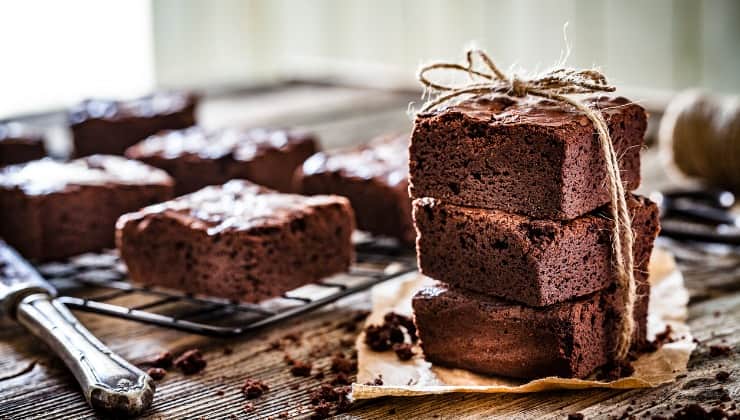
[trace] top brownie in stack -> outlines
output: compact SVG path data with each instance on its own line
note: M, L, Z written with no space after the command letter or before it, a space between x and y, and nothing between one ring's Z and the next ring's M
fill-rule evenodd
M410 147L410 193L413 198L432 197L453 204L506 211L541 219L571 220L609 202L609 193L606 187L606 166L593 125L586 116L566 105L538 98L514 98L497 96L470 99L438 111L422 114L417 117ZM586 104L600 110L607 122L615 150L618 156L622 178L626 191L634 190L640 183L640 151L646 126L646 115L643 108L623 98L598 97L585 100Z
M23 164L6 166L0 172L0 236L27 258L43 261L63 258L112 246L116 220L121 214L172 198L173 181L165 172L138 162L115 156L95 155L65 163L57 162L47 158Z
M34 160L40 159L46 156L46 151L43 138L41 134L25 126L18 123L0 123L0 166L22 163Z
M379 137L360 147L342 151L318 153L306 161L296 173L297 189L305 194L335 194L348 197L354 209L359 229L373 233L397 238L406 243L413 243L415 236L411 214L411 201L408 195L407 173L408 169L408 135L391 134Z
M195 124L195 113L197 98L192 94L173 92L169 93L159 93L130 101L86 100L69 111L69 121L72 132L76 157L94 154L107 154L122 155L127 148L151 135L163 130L182 129Z
M313 136L303 132L274 129L262 129L258 128L242 130L232 129L209 131L198 126L186 129L165 132L152 136L126 150L126 156L165 170L175 178L177 195L189 193L209 185L222 184L231 179L246 179L282 192L292 192L292 182L294 170L316 151L316 140Z

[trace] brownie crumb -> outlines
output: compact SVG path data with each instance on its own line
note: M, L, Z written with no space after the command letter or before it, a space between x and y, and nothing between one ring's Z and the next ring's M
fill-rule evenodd
M311 418L325 418L329 416L333 410L337 413L343 412L348 408L349 404L347 396L351 388L342 386L343 387L335 387L329 384L321 384L318 389L312 392L311 397L311 403L314 409L314 414Z
M602 369L597 375L597 379L602 380L609 381L613 381L625 377L631 376L634 372L634 368L631 362L627 360L622 360L620 361L612 361L605 365Z
M295 384L291 384L290 389L292 390L296 390L300 388L300 384L298 383L293 383Z
M370 314L370 311L364 310L362 311L358 311L353 317L353 321L357 323L364 321Z
M400 344L394 344L393 349L399 359L403 361L408 361L415 355L412 349L412 345L407 343L402 343Z
M201 371L206 367L207 363L198 349L193 349L185 352L174 361L174 366L181 370L184 374L188 375L195 374Z
M168 351L164 351L160 353L147 363L153 367L165 369L169 369L173 363L173 355Z
M244 412L249 413L253 412L255 409L255 408L254 404L250 402L251 403L248 403L244 404L243 409Z
M724 345L711 345L709 348L710 352L710 356L713 357L727 356L731 354L732 350L730 346Z
M165 369L157 367L152 367L147 370L147 374L153 379L155 380L159 380L163 379L166 375L167 371Z
M391 348L390 329L384 325L371 325L365 328L365 342L373 351L380 352L386 351Z
M732 414L727 412L721 408L717 407L708 411L698 404L692 403L680 409L671 415L670 420L700 420L704 419L711 420L716 420L736 418L737 414ZM654 419L659 416L653 416Z
M383 381L381 376L379 376L372 381L373 382L368 382L364 383L364 385L373 386L382 386L384 382Z
M224 396L225 394L226 393L222 390L217 390L216 393L217 396Z
M269 346L269 350L281 350L283 349L282 342L281 344L280 340L274 340L272 341L271 341Z
M730 375L730 373L726 371L719 371L715 376L716 380L722 382L726 381L729 379Z
M246 379L242 387L242 391L246 397L246 398L251 399L259 398L261 396L266 392L269 391L269 387L263 382L258 380L252 379Z
M331 384L335 386L342 385L350 385L351 383L349 379L347 374L342 372L339 372L336 376L334 380L332 380Z
M323 380L325 377L325 373L322 371L318 371L314 376L315 379L321 381L319 380Z
M396 326L401 326L405 328L406 332L409 336L412 343L417 341L416 328L412 318L393 312L385 314L384 319L385 323Z
M658 346L659 347L666 343L670 343L676 340L672 339L672 335L673 331L671 326L670 325L666 325L665 329L663 332L656 334L655 340L654 341Z
M581 413L570 413L572 414L568 414L568 420L582 420L584 419L584 415Z
M332 358L331 364L331 368L332 372L339 372L347 374L353 373L357 371L357 362L353 360L346 358L343 354L339 353Z
M290 371L293 376L307 377L311 375L312 365L311 363L294 360L291 367Z
M227 346L223 348L223 354L225 355L229 355L233 354L234 351L233 348Z

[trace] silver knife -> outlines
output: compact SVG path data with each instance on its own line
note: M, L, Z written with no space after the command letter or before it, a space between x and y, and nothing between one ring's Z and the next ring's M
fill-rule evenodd
M84 327L61 302L55 300L56 292L52 285L45 281L36 270L13 249L0 240L0 309L46 343L64 362L74 375L81 387L87 401L95 409L109 414L129 416L137 415L150 406L155 390L154 382L151 377L110 350Z

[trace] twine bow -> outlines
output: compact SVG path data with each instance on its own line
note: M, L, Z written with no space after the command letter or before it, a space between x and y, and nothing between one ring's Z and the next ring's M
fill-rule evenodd
M429 92L438 94L435 98L429 100L422 108L422 112L432 111L439 106L462 96L479 96L496 93L518 97L533 96L541 97L568 104L585 114L595 127L606 164L611 216L614 221L612 232L613 263L617 271L617 292L620 297L623 308L618 324L618 335L616 344L615 357L622 360L628 356L635 326L633 315L636 298L636 286L634 276L633 248L634 238L616 153L611 140L607 124L600 112L589 107L580 101L565 95L615 91L614 87L609 85L604 75L593 69L580 70L557 68L532 79L524 80L514 76L509 77L502 73L485 52L481 50L470 50L466 53L467 65L452 63L434 63L421 68L418 75L419 80ZM426 75L430 70L446 70L463 71L469 76L470 82L460 86L449 86L431 81ZM474 57L478 57L488 70L482 70L476 68Z

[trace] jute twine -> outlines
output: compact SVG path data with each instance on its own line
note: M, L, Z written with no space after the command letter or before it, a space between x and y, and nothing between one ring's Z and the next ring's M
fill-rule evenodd
M604 75L594 69L580 70L557 68L534 78L526 79L504 75L483 50L473 49L466 52L466 65L440 62L422 66L417 77L433 98L425 103L421 112L427 112L464 96L479 96L495 93L505 94L516 97L536 96L568 104L585 114L594 125L606 164L611 216L614 221L612 233L613 263L617 271L617 291L624 309L618 323L618 333L615 352L616 359L626 359L630 349L634 327L633 313L636 296L636 286L634 277L633 246L634 240L629 213L619 169L617 155L613 147L607 124L600 112L592 109L580 101L567 95L615 91L614 87L609 85ZM432 70L463 71L469 78L469 82L463 85L448 85L431 81L426 74ZM476 65L476 56L483 65Z

